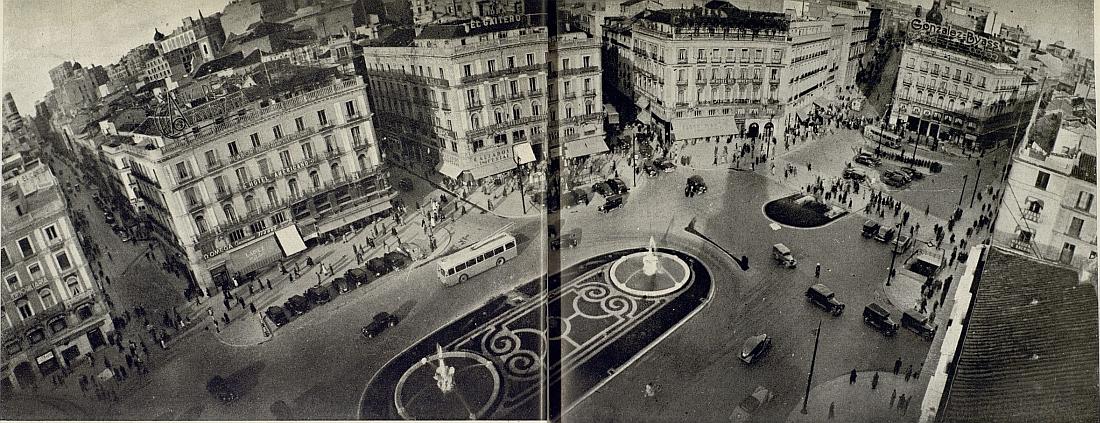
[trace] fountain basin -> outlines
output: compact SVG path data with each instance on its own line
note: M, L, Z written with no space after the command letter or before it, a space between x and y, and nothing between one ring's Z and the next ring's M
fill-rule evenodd
M397 384L394 394L394 404L400 416L407 420L480 420L490 415L496 404L500 393L502 381L499 372L491 361L480 355L463 351L454 351L430 355L425 362L417 362L404 372ZM438 361L441 357L447 366L454 367L454 389L446 393L441 391L434 378Z
M614 286L620 290L629 294L640 297L660 297L674 293L686 285L690 277L689 267L683 260L674 255L656 251L650 252L646 251L627 255L615 261L611 266L609 272L609 277ZM646 257L653 255L657 260L657 271L652 275L647 275L643 270L645 266Z

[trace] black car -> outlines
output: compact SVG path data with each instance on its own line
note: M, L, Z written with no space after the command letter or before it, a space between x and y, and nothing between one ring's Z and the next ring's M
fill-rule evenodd
M876 303L871 303L865 307L863 314L864 322L880 331L887 336L894 336L900 326L889 317L891 314Z
M285 309L294 315L301 315L307 312L311 309L310 301L301 295L293 295L284 305Z
M924 174L914 168L910 167L905 167L900 169L903 173L907 175L911 180L918 180L924 178Z
M620 195L613 195L606 198L605 203L599 206L598 210L605 213L615 210L623 206L623 197Z
M305 297L311 302L316 305L320 305L329 302L331 298L331 294L329 290L321 286L315 286L306 290Z
M806 295L807 300L821 307L835 316L841 315L845 307L843 303L837 300L833 291L823 284L816 284L807 289Z
M354 288L366 284L370 282L368 272L361 268L352 268L345 273L345 277L347 284L345 290Z
M702 177L698 175L693 175L687 179L687 184L685 188L685 196L691 197L700 194L705 193L707 189L707 185Z
M675 170L676 166L674 163L666 158L658 158L653 161L654 166L659 170L663 172L671 172Z
M643 170L646 175L653 177L657 176L661 173L656 166L652 163L648 163L643 164Z
M909 176L903 172L892 170L888 170L883 175L883 182L888 185L898 188L902 187L909 183L911 180Z
M289 321L284 309L278 306L270 306L265 312L266 315L272 322L276 327L280 327L288 323Z
M884 243L889 243L895 238L896 232L894 227L880 227L874 237L877 240Z
M606 181L610 189L612 194L623 194L628 193L629 189L624 181L618 178L614 178Z
M368 260L365 268L376 277L378 277L386 274L390 271L384 259L380 257L374 257Z
M910 310L903 313L901 320L901 325L906 328L919 335L926 340L930 341L935 337L936 329L926 316L916 310Z
M398 317L387 312L380 312L374 316L372 322L362 328L362 332L365 337L370 338L376 337L388 328L397 325L399 321Z
M860 171L853 168L846 168L843 172L842 177L845 179L851 179L857 182L862 182L868 178L866 174Z
M404 253L396 251L392 251L384 254L383 259L385 264L390 271L395 271L405 267L410 260L410 257Z
M858 155L854 158L854 162L868 166L877 166L880 164L880 160L872 155L867 153L863 153Z
M862 231L862 236L869 239L874 238L878 233L882 225L878 222L872 220L868 220L863 224Z
M116 220L114 216L111 212L105 212L104 217L106 223L110 225L116 224Z

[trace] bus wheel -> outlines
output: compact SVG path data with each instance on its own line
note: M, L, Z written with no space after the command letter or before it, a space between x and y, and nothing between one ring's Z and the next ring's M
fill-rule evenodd
M504 257L500 257L499 259L498 257L497 264L498 266L503 265L505 262L506 261Z
M469 278L470 277L466 274L462 274L461 276L460 274L459 280L460 282L464 282L468 280Z

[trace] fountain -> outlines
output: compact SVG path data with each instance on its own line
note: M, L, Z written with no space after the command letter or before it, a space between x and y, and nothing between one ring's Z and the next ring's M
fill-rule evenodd
M437 344L436 353L422 358L408 369L399 379L394 394L394 404L400 416L408 420L475 420L487 418L495 408L502 384L501 376L492 362L480 355L464 351L443 351L442 346ZM434 387L430 380L435 380Z
M672 254L658 251L655 240L651 236L648 247L645 251L630 254L619 259L612 264L609 273L610 279L614 286L620 290L629 294L642 297L657 297L667 295L677 291L687 284L690 278L690 271L688 265L680 258Z

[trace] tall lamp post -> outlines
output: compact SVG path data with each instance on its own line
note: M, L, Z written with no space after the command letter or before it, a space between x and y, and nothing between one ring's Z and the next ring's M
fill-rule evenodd
M982 170L980 166L980 160L977 161L978 167L978 173L974 185L971 202L970 203L970 207L972 208L974 204L976 195L977 191L978 193L980 179Z
M962 202L965 191L965 186L966 188L968 178L968 174L964 175L964 179L960 192L960 194L958 202L958 206L961 207L961 202Z
M516 164L516 168L519 173L519 186L521 197L520 202L521 200L522 211L525 216L526 214L526 209L525 182L524 174L523 169L520 163L520 159L513 149L513 160Z
M809 398L809 394L816 362L816 355L818 348L820 336L821 321L819 318L819 324L816 331L814 350L812 355L811 366L808 378L805 392L805 396L802 409L800 414L808 414L808 409L807 409Z
M897 248L898 246L897 237L901 235L902 228L903 224L899 222L897 226L897 231L895 236L891 243L893 243L891 264L885 286L890 286L892 278L895 272L895 266L897 254L898 253Z

